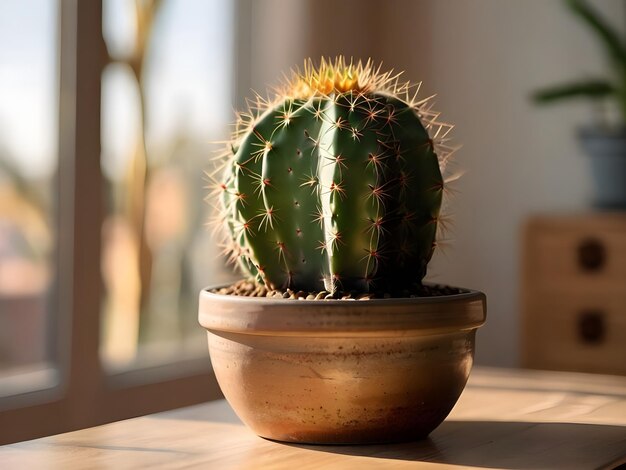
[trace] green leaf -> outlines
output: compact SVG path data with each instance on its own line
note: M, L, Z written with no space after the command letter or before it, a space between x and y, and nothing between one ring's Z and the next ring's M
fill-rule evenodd
M535 92L532 96L534 101L538 103L549 103L574 98L600 99L615 93L616 91L612 84L605 80L591 80L587 81L571 83L547 88Z
M618 33L608 24L604 21L596 11L584 0L565 0L572 11L577 15L585 22L589 25L603 43L611 60L618 67L621 73L626 65L626 51Z

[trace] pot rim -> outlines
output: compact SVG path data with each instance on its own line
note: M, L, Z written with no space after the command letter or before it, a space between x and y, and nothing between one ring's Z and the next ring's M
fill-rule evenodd
M287 336L382 336L416 336L448 333L455 331L476 329L486 321L486 295L480 291L465 289L464 293L429 297L352 300L333 299L325 300L304 300L249 297L214 293L209 290L225 287L221 285L208 287L200 292L198 320L200 324L212 333L234 333L256 335Z

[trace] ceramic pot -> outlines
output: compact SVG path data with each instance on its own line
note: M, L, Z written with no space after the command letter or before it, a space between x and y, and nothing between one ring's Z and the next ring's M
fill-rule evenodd
M615 129L587 128L580 131L580 139L583 148L590 158L590 166L594 184L594 206L603 209L626 209L626 128Z
M370 300L319 300L272 299L222 295L205 290L200 293L199 321L208 331L209 352L217 379L226 398L241 420L260 436L274 440L303 443L354 444L406 441L425 437L445 419L463 390L472 367L476 329L485 322L486 302L484 294L475 291L438 297Z

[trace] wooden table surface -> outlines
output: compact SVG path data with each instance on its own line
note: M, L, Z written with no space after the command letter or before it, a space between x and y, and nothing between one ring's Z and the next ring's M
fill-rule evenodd
M0 469L142 468L267 469L308 469L421 468L430 469L474 467L485 468L555 468L574 469L613 468L626 461L626 377L549 372L477 368L457 405L448 418L427 440L404 444L361 446L323 446L282 444L259 438L242 425L225 401L221 400L64 434L0 447Z

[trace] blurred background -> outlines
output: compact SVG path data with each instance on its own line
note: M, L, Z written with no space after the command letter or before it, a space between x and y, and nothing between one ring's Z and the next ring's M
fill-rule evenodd
M544 108L530 100L535 91L548 85L610 74L606 50L591 30L560 0L390 0L238 0L109 0L82 2L58 0L3 0L0 4L0 399L70 382L71 363L86 342L95 346L104 376L200 358L206 367L206 336L196 323L198 291L204 286L232 279L205 224L211 214L204 199L212 142L227 138L234 108L241 108L251 89L262 92L305 58L342 55L384 63L384 67L405 71L405 79L423 82L423 97L437 92L436 105L444 121L455 124L454 140L463 146L457 154L457 166L465 173L455 186L452 232L431 265L429 280L483 290L488 296L488 323L479 333L476 363L484 365L626 373L617 333L626 329L626 226L623 212L596 210L591 165L577 136L580 128L597 124L599 106L609 119L617 113L611 100L601 103L582 100ZM625 31L626 5L622 0L593 0L594 10L621 35ZM79 315L97 319L84 332ZM3 409L19 409L24 403L6 401ZM91 306L81 312L76 304Z

